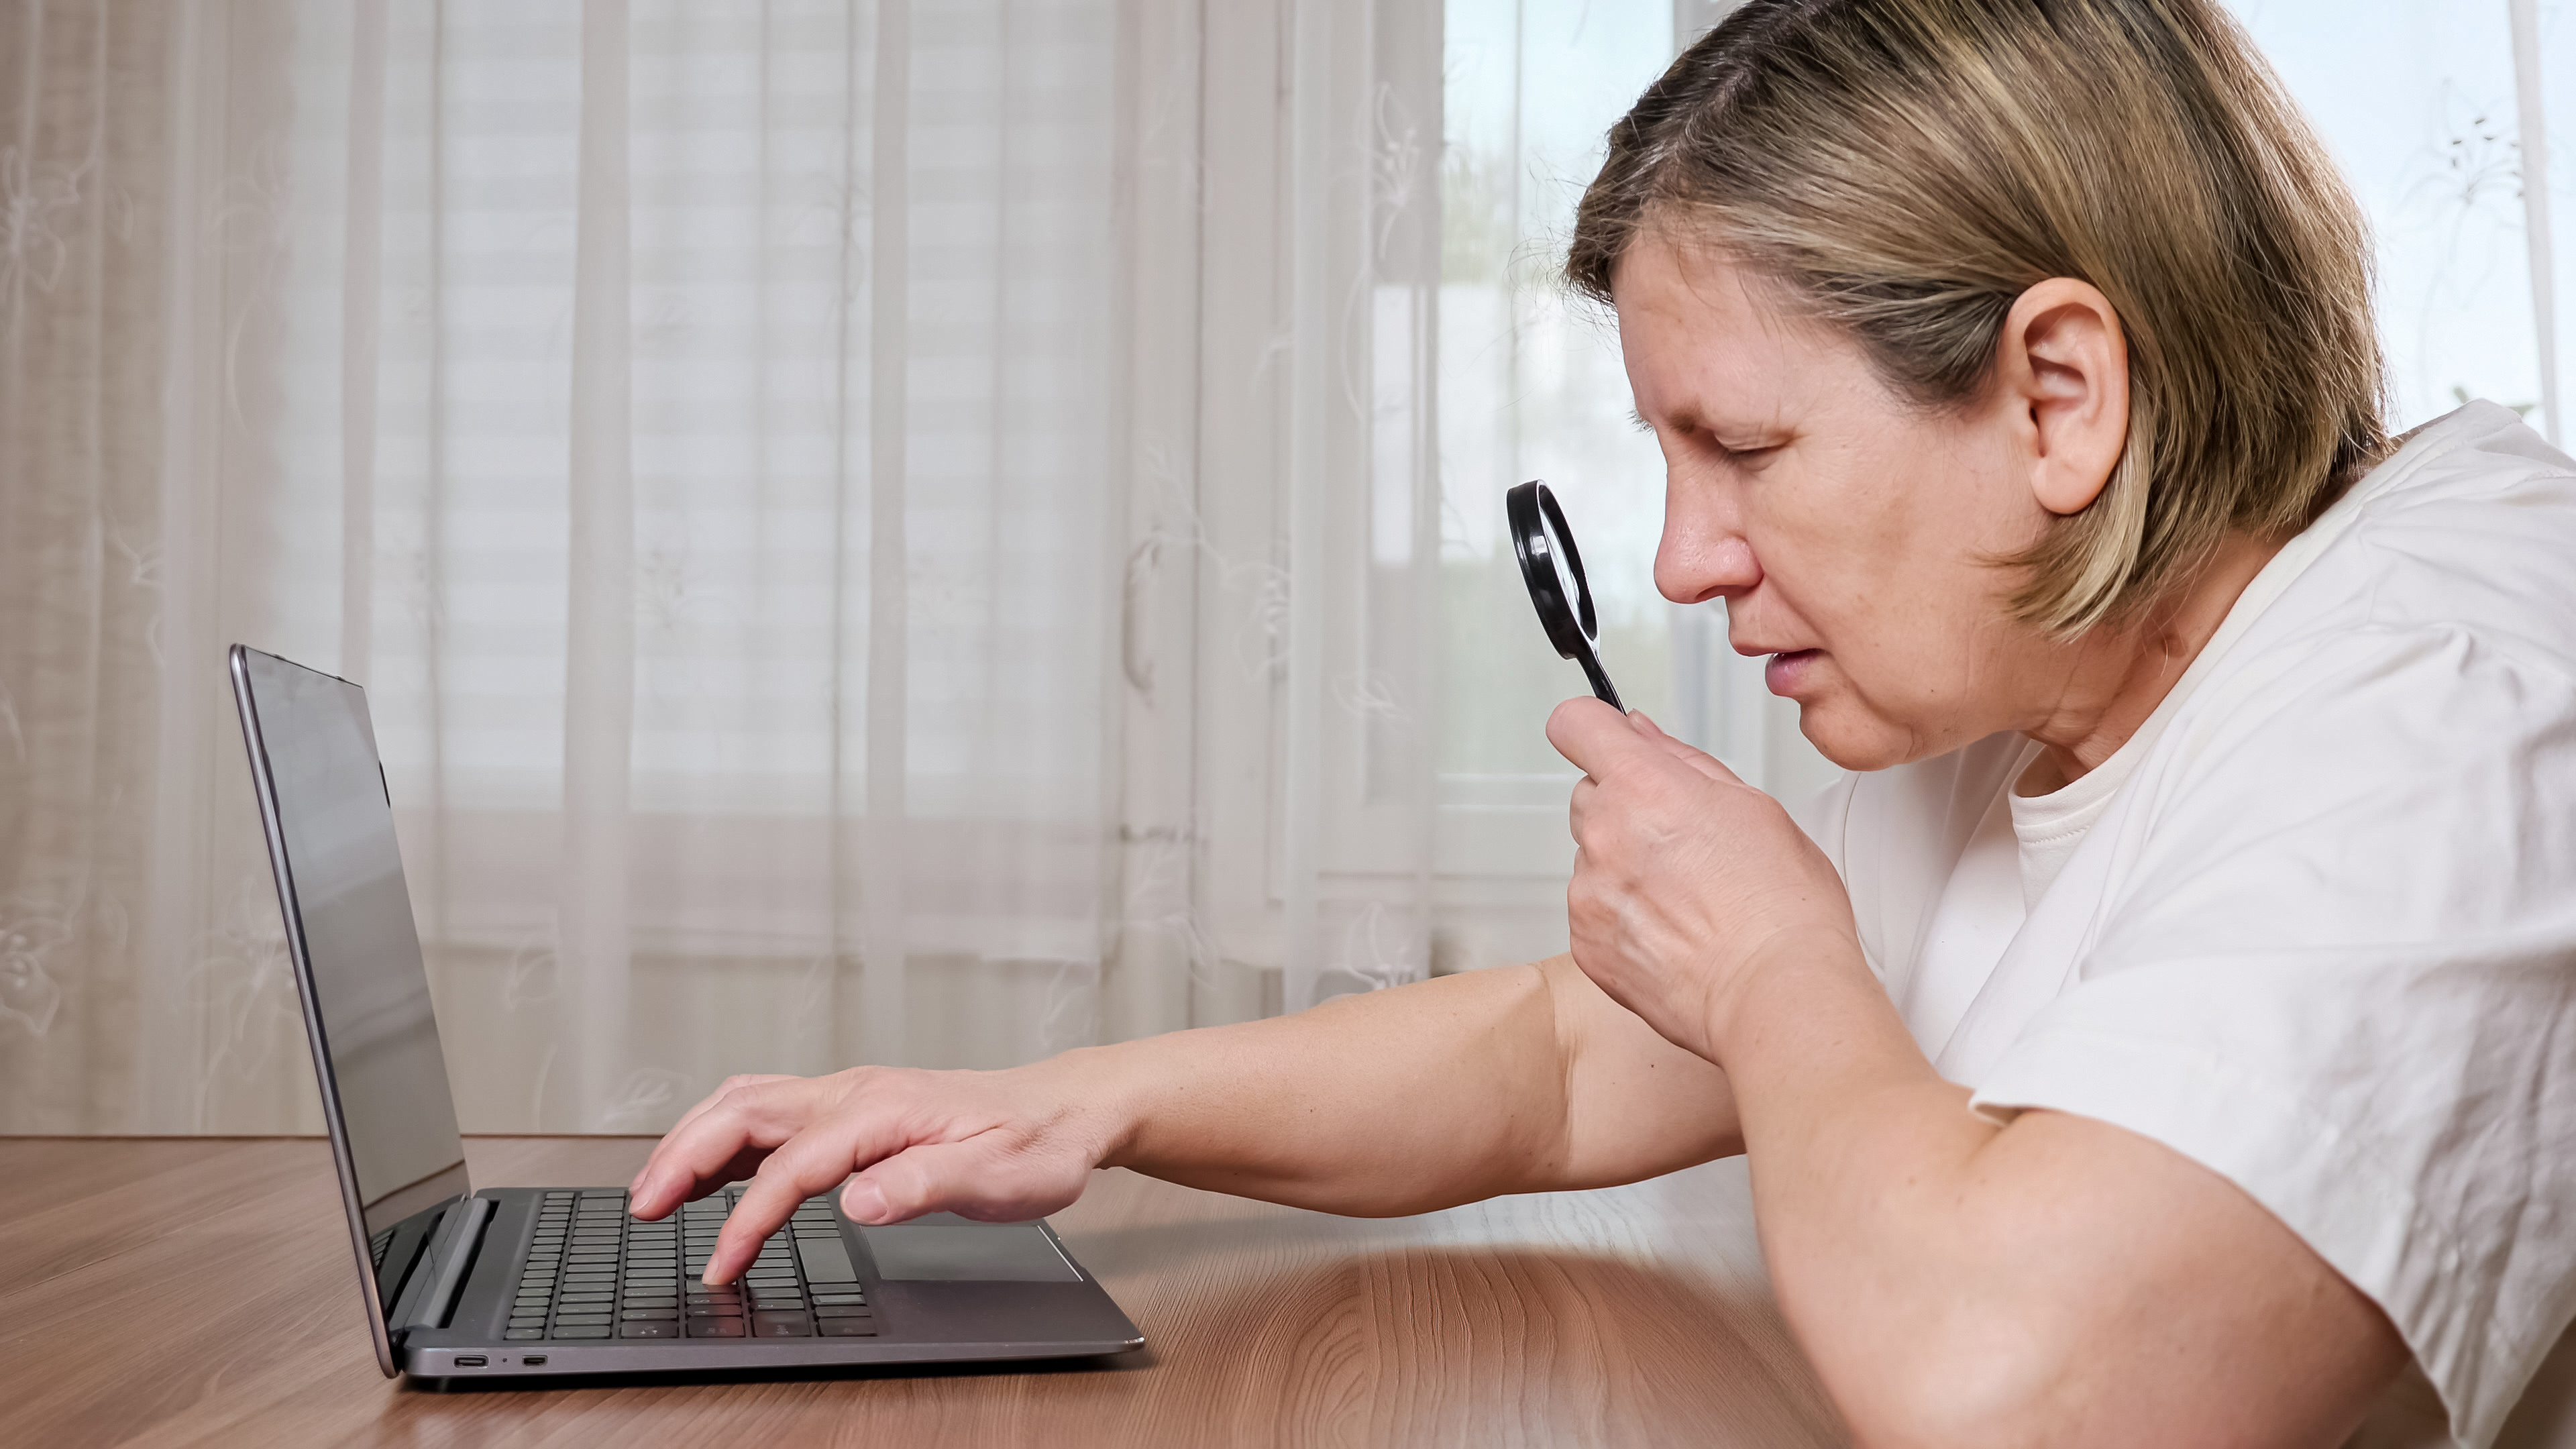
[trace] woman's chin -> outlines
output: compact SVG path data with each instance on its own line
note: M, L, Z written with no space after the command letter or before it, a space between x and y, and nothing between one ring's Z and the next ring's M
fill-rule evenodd
M1852 708L1849 702L1829 697L1800 702L1800 732L1828 761L1843 769L1861 772L1875 771L1907 762L1916 756L1909 748L1913 736L1907 731L1895 729Z

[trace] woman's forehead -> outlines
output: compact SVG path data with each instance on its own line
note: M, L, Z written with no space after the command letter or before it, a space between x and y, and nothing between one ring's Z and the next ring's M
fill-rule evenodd
M1616 272L1613 290L1623 348L1640 409L1648 413L1688 409L1769 412L1820 389L1836 393L1848 388L1854 368L1866 372L1866 363L1853 341L1785 307L1758 273L1719 247L1676 241L1653 229L1641 233Z

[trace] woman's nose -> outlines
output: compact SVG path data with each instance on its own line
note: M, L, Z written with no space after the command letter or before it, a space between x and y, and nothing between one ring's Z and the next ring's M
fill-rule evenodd
M1655 578L1660 593L1676 603L1693 604L1747 592L1759 582L1763 573L1727 499L1711 496L1716 490L1668 488L1666 517L1655 562Z

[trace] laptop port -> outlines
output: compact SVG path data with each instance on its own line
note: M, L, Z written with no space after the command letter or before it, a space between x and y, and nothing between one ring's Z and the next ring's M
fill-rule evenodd
M523 1362L529 1366L541 1366L547 1362L547 1356L543 1354L532 1354L524 1357Z
M457 1367L476 1368L486 1366L488 1357L481 1355L458 1356L454 1361Z

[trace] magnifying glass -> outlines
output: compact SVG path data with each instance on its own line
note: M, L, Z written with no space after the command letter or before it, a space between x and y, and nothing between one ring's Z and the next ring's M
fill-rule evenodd
M1559 506L1545 483L1533 480L1507 490L1507 520L1524 580L1549 638L1562 657L1575 660L1582 666L1596 696L1624 713L1624 705L1598 659L1598 617L1577 548Z

